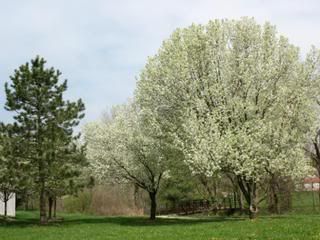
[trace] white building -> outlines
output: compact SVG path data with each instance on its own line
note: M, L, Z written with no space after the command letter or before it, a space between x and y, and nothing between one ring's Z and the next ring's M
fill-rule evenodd
M309 178L305 178L303 183L304 185L304 189L308 191L319 191L320 185L320 178L316 177L307 177Z
M9 200L7 203L7 216L15 217L16 211L16 197L14 193L13 195ZM3 203L0 199L0 215L4 215L4 201Z

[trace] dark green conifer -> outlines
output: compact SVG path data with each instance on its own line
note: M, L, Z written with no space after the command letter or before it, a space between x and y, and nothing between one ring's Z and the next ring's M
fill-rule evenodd
M64 174L67 172L71 173L77 163L83 164L83 161L76 162L74 156L80 149L72 147L79 138L79 135L74 135L74 128L84 116L84 105L80 98L77 102L65 101L63 95L67 89L67 79L60 83L61 72L52 68L45 68L46 61L42 58L38 56L30 62L19 67L10 78L11 82L5 84L6 99L5 109L14 113L15 122L19 129L20 137L24 139L23 147L27 149L24 158L29 160L31 166L29 174L34 183L39 194L40 212L40 223L47 223L46 205L46 201L52 187L52 178L72 178L72 176Z

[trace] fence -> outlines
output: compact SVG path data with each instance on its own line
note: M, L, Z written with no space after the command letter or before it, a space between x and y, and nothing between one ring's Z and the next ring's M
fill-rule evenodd
M216 213L231 214L242 211L239 207L238 201L233 195L229 195L228 197L222 198L215 202L203 199L181 201L168 203L164 204L160 204L158 208L158 215L176 214L181 215L187 215L199 213ZM285 202L285 206L282 205L280 209L280 213L296 212L309 214L310 213L320 213L320 197L319 192L315 191L303 191L299 190L301 191L296 191L291 194L291 199L287 199L288 195L280 195L281 202ZM266 199L259 204L259 212L262 214L267 214L272 213ZM244 210L248 208L244 203Z
M222 199L218 202L217 200L216 202L203 199L193 200L188 200L184 201L174 202L170 204L169 203L160 205L158 209L158 215L177 214L186 215L207 212L233 212L241 209L238 207L236 199L230 196Z

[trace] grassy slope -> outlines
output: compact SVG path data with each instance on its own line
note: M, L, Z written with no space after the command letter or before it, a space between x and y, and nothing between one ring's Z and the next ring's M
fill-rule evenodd
M6 225L0 224L0 239L11 240L35 240L39 239L44 240L78 240L87 239L96 240L105 239L142 240L146 239L161 240L169 240L208 239L212 240L223 239L306 239L320 239L320 228L319 230L320 215L297 215L277 217L262 217L256 220L252 221L245 218L212 218L190 219L159 219L155 222L151 222L144 218L120 217L98 217L82 215L65 215L65 222L52 224L48 226L38 226L36 213L19 212L16 221L11 222Z

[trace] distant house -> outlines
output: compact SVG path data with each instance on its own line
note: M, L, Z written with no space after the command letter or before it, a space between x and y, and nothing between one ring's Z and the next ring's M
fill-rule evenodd
M7 203L7 216L15 217L16 213L16 197L14 193L13 195L9 200ZM4 215L4 202L0 200L0 215ZM0 194L1 195L1 192ZM0 198L1 200L1 197Z
M318 177L308 177L306 178L305 178L303 182L304 190L311 191L319 191L320 185L320 178Z

